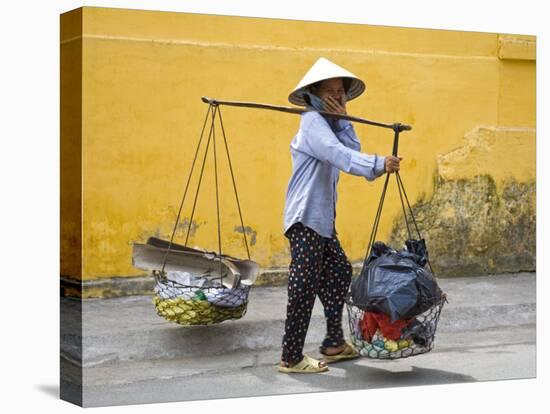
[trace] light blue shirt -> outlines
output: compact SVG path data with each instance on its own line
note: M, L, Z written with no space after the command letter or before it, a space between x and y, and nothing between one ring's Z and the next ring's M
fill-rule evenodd
M356 135L352 124L347 120L327 120L316 111L308 111L301 116L300 128L290 145L293 166L292 173L288 186L284 214L284 229L285 233L294 223L300 222L316 231L319 235L330 238L335 236L335 212L337 197L337 186L340 170L353 175L362 176L371 181L384 174L385 157L360 152L361 147Z

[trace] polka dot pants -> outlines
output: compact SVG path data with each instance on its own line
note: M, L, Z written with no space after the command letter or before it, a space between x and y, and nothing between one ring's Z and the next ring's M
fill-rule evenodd
M323 306L327 327L327 332L322 347L339 346L344 343L342 324L342 317L344 302L352 276L352 268L337 238L326 238L321 236L301 223L297 223L288 230L285 235L289 239L291 252L291 261L289 269L287 314L282 347L282 361L293 363L299 362L303 357L303 348L316 296L318 295Z

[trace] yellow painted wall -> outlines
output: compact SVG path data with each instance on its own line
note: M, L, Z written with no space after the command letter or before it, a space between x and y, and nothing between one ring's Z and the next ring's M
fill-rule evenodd
M82 9L77 9L62 16L60 30L61 34L60 63L63 69L60 81L60 95L61 99L60 116L60 129L61 133L60 152L60 255L60 275L79 280L82 276L82 187L81 183L82 171L82 144L81 140L82 110L82 17ZM70 41L63 42L64 39L75 39Z
M414 130L402 134L399 153L403 156L402 175L411 203L420 197L430 198L440 157L467 145L467 136L481 127L535 128L535 76L534 37L522 37L523 44L512 44L515 37L495 34L278 20L84 7L82 14L82 36L62 36L62 48L82 41L82 114L83 280L143 274L131 266L131 244L153 235L169 238L207 108L200 96L288 105L286 97L317 58L323 56L352 71L367 82L367 93L348 104L348 113L384 122L410 123ZM265 268L285 267L289 260L287 242L282 233L282 218L286 188L291 171L289 144L299 125L299 116L261 110L221 107L236 174L245 223L255 231L255 241L250 255ZM360 260L364 255L383 182L368 183L363 178L341 175L336 229L350 260ZM198 227L189 244L217 250L217 235L212 166L208 163L195 217ZM240 223L225 159L222 163L222 230L225 253L245 256L241 234L234 230ZM364 152L386 155L391 152L393 132L356 124ZM378 233L383 240L389 233L395 216L400 214L398 194L390 189ZM491 168L500 171L512 164L514 155L502 147ZM516 142L534 160L534 133ZM534 179L535 163L521 166L517 180ZM469 169L467 161L458 168L446 166L451 178ZM190 217L191 197L184 207L183 218ZM180 242L185 232L179 230L177 238Z

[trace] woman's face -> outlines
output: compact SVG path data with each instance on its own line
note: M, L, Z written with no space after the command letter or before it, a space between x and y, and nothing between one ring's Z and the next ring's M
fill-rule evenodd
M330 96L331 96L341 104L339 105L345 105L346 99L346 94L342 78L331 78L323 81L316 92L316 95L324 101Z

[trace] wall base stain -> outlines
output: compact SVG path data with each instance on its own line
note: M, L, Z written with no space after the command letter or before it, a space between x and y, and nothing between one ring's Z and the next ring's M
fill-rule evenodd
M441 180L437 183L432 200L427 201L421 200L411 207L421 235L426 239L432 266L437 276L448 277L457 277L523 271L536 271L536 185L534 181L523 183L509 180L499 185L501 190L497 192L497 186L491 175L480 175L469 179ZM407 227L402 215L396 219L389 241L390 245L399 249L408 237ZM410 223L412 238L418 238L414 224Z

